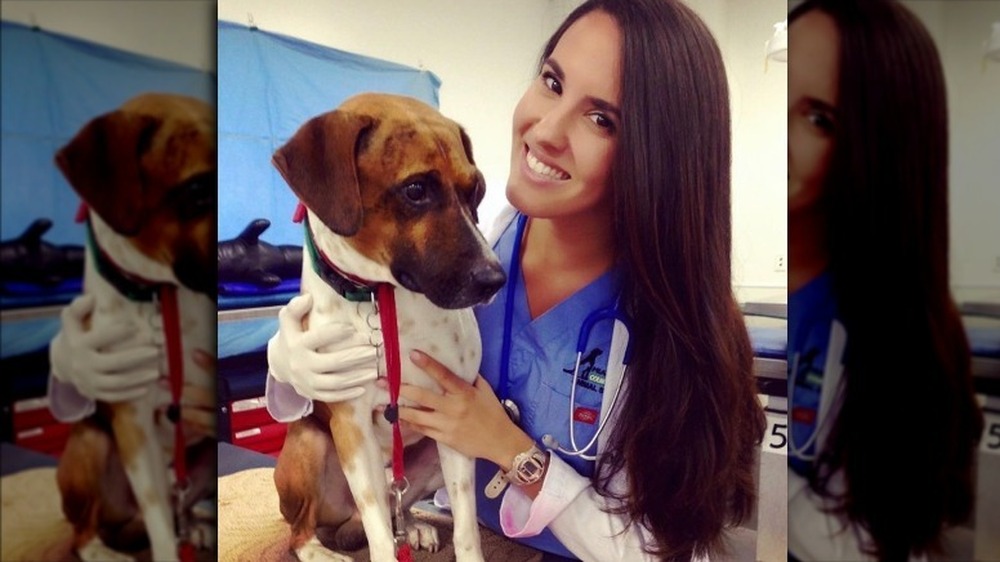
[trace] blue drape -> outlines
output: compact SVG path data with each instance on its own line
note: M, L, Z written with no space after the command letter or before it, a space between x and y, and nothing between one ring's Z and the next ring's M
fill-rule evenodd
M365 91L378 91L412 96L437 108L440 80L430 72L347 52L220 20L218 27L219 101L219 240L234 238L255 218L267 218L272 224L261 238L272 244L302 244L302 228L290 221L298 201L271 164L271 155L309 118L333 109L351 95Z
M54 153L63 146L91 119L115 109L128 99L145 92L156 91L190 95L215 104L216 80L211 73L64 35L3 21L0 36L2 40L2 115L0 119L2 126L0 202L0 238L7 240L18 237L35 219L44 217L52 221L52 226L41 239L52 244L83 245L85 233L82 225L73 222L80 201L54 164ZM45 348L58 329L58 315L19 322L3 322L0 356L6 358ZM32 295L4 294L0 300L3 309L67 303L75 295L62 289Z
M79 200L54 164L53 156L88 120L114 109L135 95L151 91L172 92L194 96L215 103L216 81L212 74L174 63L59 34L5 21L2 25L2 160L2 216L0 238L5 240L18 236L37 217L48 217L54 224L44 236L45 241L61 244L83 244L83 229L73 219Z

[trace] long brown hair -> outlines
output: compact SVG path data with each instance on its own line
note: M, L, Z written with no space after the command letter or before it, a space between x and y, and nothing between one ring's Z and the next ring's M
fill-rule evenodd
M692 554L721 550L724 527L745 521L755 507L755 454L766 424L755 392L750 341L731 288L730 125L727 81L719 49L704 23L687 6L672 0L591 0L573 11L544 47L543 61L549 56L568 27L585 14L598 9L614 17L622 31L622 120L612 172L617 260L623 272L622 302L634 320L632 333L634 354L629 367L629 382L615 429L593 477L596 491L619 501L618 511L651 531L656 540L650 551L669 559L688 560ZM630 488L618 495L609 487L612 476L626 469Z
M966 520L973 502L972 461L983 422L973 395L968 342L948 285L948 124L943 70L933 40L914 14L892 0L813 0L796 7L790 21L815 8L832 16L840 32L840 65L834 146L821 199L828 217L829 267L840 317L848 334L844 376L846 382L841 409L810 477L811 488L835 501L836 510L869 532L875 543L861 548L882 560L904 560L912 553L936 548L944 525ZM830 492L829 479L843 469L847 486L843 493ZM887 333L906 346L894 350Z

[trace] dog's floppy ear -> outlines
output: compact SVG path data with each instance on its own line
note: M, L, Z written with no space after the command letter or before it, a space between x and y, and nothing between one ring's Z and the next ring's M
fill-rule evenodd
M307 122L273 155L272 162L298 197L310 209L333 231L344 236L352 236L359 230L363 219L362 204L357 169L357 151L364 132L374 123L370 116L337 110L315 117Z
M469 162L475 166L475 162L473 156L471 140L464 129L465 128L459 127L459 129L461 140L464 150Z
M473 212L478 223L478 216L475 210L484 198L485 194L485 179L482 173L477 168L476 173L476 180L478 184L476 191L473 208ZM476 166L473 156L471 140L463 128L459 126L460 136L464 151L470 164Z
M137 233L144 219L144 202L145 196L140 165L140 160L148 148L152 137L160 123L156 118L120 111L115 111L92 120L65 146L55 156L56 164L72 187L90 207L117 232L127 236Z

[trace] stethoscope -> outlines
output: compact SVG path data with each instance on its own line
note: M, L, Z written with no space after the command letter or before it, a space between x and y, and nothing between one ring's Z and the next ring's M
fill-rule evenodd
M843 354L846 340L846 331L840 322L835 319L831 325L831 332L827 347L827 362L824 366L823 381L820 392L820 403L817 409L817 418L810 434L803 445L797 444L793 432L789 433L788 448L792 457L808 462L814 462L819 456L818 450L814 447L821 433L825 431L828 422L833 416L825 415L829 405L824 403L824 396L832 390L827 389L831 376L835 376L839 381L840 374L832 372L836 369L842 371L843 368L838 359ZM801 361L801 352L796 352L792 359L788 401L793 409L796 403L795 394L800 378L803 374L799 372Z
M818 420L804 445L797 445L794 436L794 432L789 432L788 447L790 452L793 457L809 462L815 461L818 457L818 453L814 451L811 454L809 451L815 443L820 432L822 424L826 420ZM789 404L794 406L795 402L795 392L799 382L799 366L801 353L795 353L791 364L792 382L789 386Z
M606 425L617 403L631 356L631 322L621 310L617 301L615 306L602 308L591 312L585 319L581 326L577 341L575 366L573 371L569 403L569 424L570 448L563 448L551 434L544 435L542 441L547 448L557 450L564 455L576 456L589 461L596 460L596 455L586 454L595 444ZM579 447L575 437L575 427L573 416L575 409L575 397L580 367L591 332L595 325L606 320L613 320L622 324L625 330L627 341L622 361L622 373L607 412L602 416L595 434L583 448ZM520 417L520 412L516 403L511 399L506 397L509 374L512 323L517 281L520 276L520 266L521 244L527 219L526 215L518 215L516 229L511 257L506 295L501 355L500 376L498 390L502 404L513 421L518 424Z

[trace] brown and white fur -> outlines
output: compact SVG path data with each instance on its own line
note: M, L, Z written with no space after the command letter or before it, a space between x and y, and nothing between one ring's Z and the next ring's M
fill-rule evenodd
M505 281L501 266L476 227L476 213L485 185L473 161L469 139L458 125L421 102L398 96L363 94L348 100L336 110L308 121L275 155L274 164L308 209L308 223L317 246L340 270L369 281L395 284L403 383L437 389L437 384L407 357L416 348L429 354L469 383L477 377L481 356L479 333L470 305L489 299ZM274 474L283 514L292 526L291 550L302 560L351 560L331 549L353 550L362 546L366 534L372 561L395 561L386 469L392 451L391 426L375 408L389 402L388 392L371 383L360 398L335 404L315 403L312 415L291 425ZM445 484L452 502L455 553L459 561L482 560L475 503L473 460L417 434L404 434L406 475L410 486L403 499L404 508ZM308 325L347 321L363 334L372 332L367 317L373 305L346 301L314 272L309 252L304 252L302 291L314 298ZM407 519L407 540L414 548L438 549L438 538L434 527ZM414 181L423 185L414 192Z
M193 362L193 348L213 352L215 344L214 249L216 155L213 110L203 102L182 96L147 94L126 102L120 109L90 121L56 157L58 166L89 208L90 223L96 243L121 270L150 281L176 285L186 384L199 386L214 394L215 373ZM83 292L93 296L96 304L89 318L89 330L108 330L124 324L132 328L129 338L110 347L124 349L141 344L161 347L161 376L140 399L116 403L97 402L95 414L75 424L58 466L57 476L65 514L74 527L74 551L84 560L134 560L121 550L133 550L148 537L153 561L177 560L178 548L171 494L174 429L165 412L170 400L161 317L156 303L128 300L95 269L92 247L87 248ZM192 484L184 510L214 489L215 442L188 432L187 460ZM194 540L204 547L214 543L214 528L200 527Z

